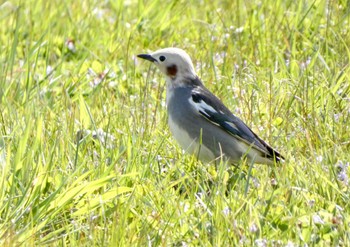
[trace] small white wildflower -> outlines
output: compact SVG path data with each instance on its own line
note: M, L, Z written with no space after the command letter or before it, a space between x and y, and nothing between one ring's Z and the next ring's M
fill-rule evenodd
M344 163L341 161L339 161L336 165L337 172L337 176L338 180L342 181L343 182L347 185L349 179L347 174L347 170L349 166L349 162Z
M237 107L236 106L235 111L238 115L241 115L243 111L242 110L241 108Z
M47 76L51 75L54 70L52 66L48 65L46 69L46 74Z
M26 62L22 59L20 60L19 61L19 67L22 68L23 68L23 67L25 63Z
M184 210L183 210L185 213L189 211L188 210L190 209L190 207L189 203L185 203L184 206Z
M229 207L225 207L222 211L222 213L226 216L228 216L231 211Z
M316 214L312 216L312 218L313 222L317 225L324 225L325 223L324 222L319 215Z
M90 221L93 221L99 218L99 216L97 215L91 215L90 219L92 220Z
M344 184L348 184L348 174L347 176L346 172L343 171L339 173L338 174L337 176L340 181L344 182Z
M254 177L253 176L252 180L255 188L259 188L260 187L260 183L258 178Z
M93 9L92 13L94 14L97 19L102 19L104 16L106 11L100 8L96 8L94 9Z
M305 65L308 66L311 62L311 58L312 57L308 56L306 62L305 60Z
M244 31L244 27L240 27L235 29L235 33L237 33L238 34L243 32Z
M292 242L290 241L289 240L285 246L286 247L292 247L297 246Z
M320 163L323 161L323 156L322 155L318 155L317 157L316 155L316 161Z
M72 39L67 39L67 41L65 43L69 51L74 52L72 53L76 52L75 41Z
M113 80L109 82L108 85L109 88L114 88L118 85L117 82L118 81Z
M256 239L255 241L255 245L259 247L267 247L267 243L268 243L266 239Z
M273 186L277 186L278 183L276 179L274 178L272 178L271 181L271 185Z
M341 113L337 113L333 115L335 122L339 122L339 120L342 115Z
M336 209L340 211L343 211L344 210L341 206L337 205L335 205Z
M290 64L290 60L289 59L285 59L285 63L288 68Z
M252 223L249 228L249 231L252 233L257 233L259 230L258 226L254 223Z

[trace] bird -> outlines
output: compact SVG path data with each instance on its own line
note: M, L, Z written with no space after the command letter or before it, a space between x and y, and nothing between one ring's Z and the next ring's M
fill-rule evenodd
M241 162L244 158L249 162L271 165L276 164L284 160L283 156L269 145L250 129L241 119L236 116L226 107L222 101L207 89L196 73L190 56L182 49L174 47L164 48L148 54L138 54L137 57L152 62L165 75L166 83L166 105L168 113L168 125L173 136L185 152L194 155L203 162L211 162L220 160L224 160L234 164Z

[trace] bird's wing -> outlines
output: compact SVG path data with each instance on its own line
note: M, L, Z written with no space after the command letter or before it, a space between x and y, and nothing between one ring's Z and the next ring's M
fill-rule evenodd
M227 132L240 140L244 142L249 146L264 153L267 157L276 158L275 160L284 159L282 155L281 155L260 138L241 120L229 111L218 98L211 93L205 88L198 87L193 89L191 95L190 102L199 113L203 117L209 121L213 124L220 127Z

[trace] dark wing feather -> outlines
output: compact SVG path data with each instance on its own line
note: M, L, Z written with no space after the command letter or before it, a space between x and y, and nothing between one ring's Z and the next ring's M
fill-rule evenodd
M279 153L275 150L259 137L241 120L233 114L224 106L218 98L207 90L203 85L199 87L195 87L192 91L192 100L199 105L204 103L211 107L206 108L204 107L200 108L199 113L208 120L214 124L220 127L230 134L234 136L243 141L254 148L266 154L267 157L276 159L278 161L285 158ZM216 111L212 111L210 108L214 109Z

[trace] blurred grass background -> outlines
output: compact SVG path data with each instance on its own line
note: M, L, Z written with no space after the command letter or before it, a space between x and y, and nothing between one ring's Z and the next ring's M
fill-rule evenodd
M5 246L92 246L317 246L345 246L350 244L349 176L350 148L350 68L350 2L344 0L278 1L181 1L160 0L138 1L71 1L14 0L0 2L0 245ZM183 153L169 134L166 118L164 80L155 67L136 59L135 55L171 46L184 48L192 58L197 71L207 87L223 100L228 107L258 133L286 156L287 161L280 167L242 165L242 171L235 171L224 165L217 167L208 166Z

